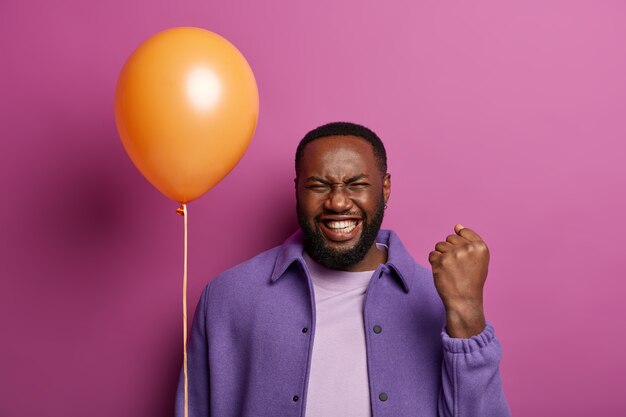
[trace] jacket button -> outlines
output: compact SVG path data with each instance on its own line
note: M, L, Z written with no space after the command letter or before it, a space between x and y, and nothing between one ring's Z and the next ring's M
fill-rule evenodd
M302 333L307 333L308 332L308 328L307 327L303 327L305 328L302 328Z
M294 397L292 398L294 402L300 401L299 400L299 396L295 395L296 396L292 396Z
M379 394L379 400L383 402L388 400L388 396L387 393L383 392Z
M378 325L375 325L373 328L374 333L379 334L382 332L382 327Z

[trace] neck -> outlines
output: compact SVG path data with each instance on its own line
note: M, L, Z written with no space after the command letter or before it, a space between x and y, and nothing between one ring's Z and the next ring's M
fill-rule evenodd
M378 265L387 262L387 255L386 251L380 250L377 246L375 242L370 248L362 260L358 262L358 263L344 269L342 269L348 272L356 272L371 271L376 269Z

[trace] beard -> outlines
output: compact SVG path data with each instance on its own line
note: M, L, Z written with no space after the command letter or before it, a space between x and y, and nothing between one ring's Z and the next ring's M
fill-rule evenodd
M381 194L380 200L372 219L368 218L366 214L362 212L362 232L356 244L351 248L340 250L329 247L321 231L311 226L303 214L298 203L296 207L297 211L299 224L303 232L303 240L304 248L309 256L318 263L330 269L345 270L355 265L365 258L367 253L373 245L381 227L384 215L384 199Z

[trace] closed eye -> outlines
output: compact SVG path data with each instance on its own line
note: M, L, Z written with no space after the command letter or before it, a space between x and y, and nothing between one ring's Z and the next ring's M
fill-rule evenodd
M313 184L305 187L307 189L316 192L325 192L331 189L329 185L319 184Z
M350 189L353 190L363 190L367 189L370 185L369 183L363 182L356 182L358 183L353 183L349 185Z

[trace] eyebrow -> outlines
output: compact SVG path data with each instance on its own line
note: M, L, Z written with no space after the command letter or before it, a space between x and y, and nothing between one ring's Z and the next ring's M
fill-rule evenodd
M309 176L311 177L306 178L305 182L316 181L314 182L319 182L324 184L331 185L332 183L322 178L314 176ZM366 174L360 174L355 176L354 176L346 180L345 183L351 183L362 179L366 179L370 177Z

